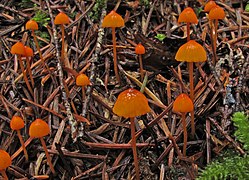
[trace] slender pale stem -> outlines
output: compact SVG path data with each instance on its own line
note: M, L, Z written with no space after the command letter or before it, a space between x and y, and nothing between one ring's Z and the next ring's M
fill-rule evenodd
M61 26L61 30L62 36L61 34L62 40L61 53L61 61L63 65L65 65L64 60L64 47L65 49L64 40L65 33L64 30L64 26L63 25L59 25Z
M194 104L194 84L193 80L194 82L193 77L193 65L194 63L192 62L190 62L188 63L189 67L189 74L190 90L190 98ZM194 110L190 112L191 114L191 133L192 137L194 137L195 131L194 116Z
M186 152L187 142L187 132L186 117L186 113L182 113L182 121L183 129L184 137L183 152L183 156L186 156Z
M214 24L215 22L214 26L215 30L214 28L214 43L213 41L214 44L215 49L214 47L214 53L216 56L216 49L217 37L217 33L218 23L218 19L215 19L215 20Z
M4 180L8 180L7 173L6 175L5 169L1 170L0 172Z
M30 61L29 57L26 56L26 60L27 68L26 68L29 74L31 82L32 87L34 87L34 80L32 74L31 68Z
M39 138L43 147L45 154L47 158L47 161L51 170L52 173L55 174L55 171L52 163L51 160L50 156L48 152L46 144L43 138Z
M136 176L136 180L137 180L141 179L139 177L139 169L138 160L136 147L136 143L135 128L135 118L133 117L134 118L130 118L131 126L130 124L131 129L131 133L132 139L131 143L133 152L134 163L135 167Z
M121 84L121 82L118 71L117 59L116 44L116 38L115 31L115 27L112 27L112 35L113 47L113 51L114 65L114 70L116 78L119 84Z
M17 135L21 144L21 145L23 149L24 154L26 159L27 162L28 160L28 154L24 144L24 142L19 129L18 131L17 129Z
M86 87L82 86L82 100L84 101L86 96L85 92L85 88Z
M21 70L23 74L23 77L28 89L33 97L34 95L34 93L29 83L28 79L26 75L26 70L25 72L24 68L21 57L22 56L18 55L18 58Z
M141 81L143 81L144 77L143 68L142 56L143 55L139 54L139 58L140 70L141 77Z

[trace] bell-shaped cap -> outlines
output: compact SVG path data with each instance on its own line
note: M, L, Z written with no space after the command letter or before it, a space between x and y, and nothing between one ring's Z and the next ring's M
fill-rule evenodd
M124 20L119 14L114 11L111 11L110 13L105 16L103 20L102 27L123 27L124 25Z
M176 99L173 104L173 111L177 112L184 113L190 112L194 110L194 106L192 101L187 94L182 93L182 94L179 95Z
M178 19L178 23L183 23L181 22L186 23L192 23L197 24L198 22L197 16L196 15L193 9L189 7L185 8L180 14Z
M215 2L215 1L210 0L212 1L207 2L205 6L204 7L204 11L207 12L211 12L209 11L217 5Z
M23 128L24 128L25 124L24 125L24 120L19 116L13 116L10 122L10 126L12 130L19 130Z
M14 44L11 48L11 53L14 54L21 55L25 56L25 48L22 42L18 42Z
M44 120L40 119L36 119L36 120L32 122L29 129L29 133L30 137L36 138L40 138L45 136L49 134L50 130L49 126L48 125Z
M32 57L34 54L32 48L31 48L27 46L25 46L25 51L26 57Z
M145 50L144 46L140 43L135 47L135 53L138 54L145 54Z
M27 30L38 30L38 25L36 21L34 20L29 20L26 24L25 26Z
M209 19L211 20L220 19L224 19L225 17L225 13L223 9L222 7L221 9L221 7L217 5L211 9L209 13Z
M191 40L181 46L178 50L176 54L175 59L178 61L195 62L201 62L206 61L207 57L205 49L200 44L193 40Z
M146 113L150 112L150 108L148 104L148 101L144 94L139 91L132 88L130 88L120 93L115 103L113 108L113 112L119 116L124 116L122 117L129 118L134 117L146 114Z
M11 158L9 154L5 151L0 149L0 171L4 170L10 166L11 164Z
M65 24L69 24L69 18L65 13L61 12L55 17L54 24L58 25Z
M87 76L84 74L79 74L76 78L76 85L79 86L83 86L90 85L90 81L88 77L89 76Z

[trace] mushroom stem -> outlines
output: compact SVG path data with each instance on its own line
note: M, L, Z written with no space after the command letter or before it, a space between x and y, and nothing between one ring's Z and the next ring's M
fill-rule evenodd
M64 29L64 27L61 23L60 27L61 25L61 30L62 36L61 34L62 40L61 53L61 60L62 64L66 64L64 62L64 46L65 48L64 43L64 38L65 34Z
M184 137L183 152L183 156L186 156L186 152L187 142L187 132L186 117L186 113L182 113L182 121L183 129Z
M82 86L82 100L85 100L86 95L85 92L85 88L86 87Z
M113 47L113 51L114 65L114 70L116 78L119 84L121 84L121 82L118 71L117 59L116 44L116 38L115 31L115 27L112 27L112 35Z
M48 152L46 144L43 138L39 138L44 149L45 154L47 158L47 161L50 167L52 173L55 174L55 171L52 163L51 160L50 156Z
M141 77L141 81L143 81L144 77L143 69L142 56L143 55L139 54L139 58L140 70Z
M34 87L34 80L32 74L30 63L30 61L29 57L26 56L26 58L27 68L26 68L29 74L31 82L32 87Z
M193 62L188 62L189 68L189 74L190 90L190 98L192 101L193 103L194 101L194 84L193 80L194 82L193 77ZM194 116L194 111L195 110L191 111L191 133L192 137L194 137L195 131Z
M214 48L214 53L216 56L216 49L217 35L218 21L218 19L215 19L214 22L214 41L213 41L215 49Z
M25 72L24 68L21 57L22 56L18 55L18 58L21 70L23 74L23 77L28 89L33 97L34 95L34 93L29 83L28 79L26 75L26 70Z
M185 24L187 25L187 41L191 40L190 39L190 23Z
M24 144L24 142L19 129L18 131L17 129L17 135L21 144L23 150L26 160L27 162L28 160L28 154Z
M131 142L133 153L134 162L136 175L136 180L137 180L141 179L139 177L139 168L137 155L136 144L135 128L135 119L133 116L131 119L130 117L131 126L130 124L131 128L131 132L132 140Z
M4 180L8 180L7 174L6 174L5 170L6 169L0 171L0 172Z
M50 76L52 79L55 85L56 84L57 84L53 77L51 72L48 66L45 62L40 49L37 38L35 34L34 30L32 30L32 35L34 39L35 44L41 60L42 64L47 70L50 75Z

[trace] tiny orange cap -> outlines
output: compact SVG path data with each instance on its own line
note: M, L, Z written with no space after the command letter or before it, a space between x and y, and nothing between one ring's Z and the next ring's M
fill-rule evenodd
M69 18L65 13L61 12L55 17L54 24L58 25L63 24L69 24Z
M14 44L11 48L11 53L14 54L21 55L25 56L25 50L24 46L22 42L18 42Z
M83 86L90 85L90 81L88 77L84 74L79 74L76 78L76 85L79 86Z
M11 158L9 154L5 151L4 150L0 150L0 171L4 170L5 169L11 165Z
M25 26L27 30L38 30L38 25L36 21L34 20L29 20L26 24Z
M189 7L185 8L180 14L178 19L178 23L184 22L185 23L192 23L197 24L198 22L197 16L196 15L193 9Z
M182 94L179 95L176 99L173 104L173 111L183 113L190 112L194 110L194 106L192 101L187 94L182 93Z
M105 16L103 20L102 27L123 27L124 25L124 20L119 14L112 10L110 13Z
M30 137L39 138L43 137L49 134L50 130L50 129L48 125L44 120L40 119L36 119L36 120L32 122L29 129L29 133Z
M21 129L25 126L24 121L20 116L13 116L10 122L10 126L12 130L20 130Z
M196 41L192 40L189 41L181 46L178 50L176 54L175 59L178 61L195 62L201 62L206 61L207 57L205 49L198 43Z
M148 104L148 101L144 94L137 90L132 88L130 88L120 93L115 103L113 108L113 112L119 116L124 116L122 117L129 118L139 116L147 113L150 112L150 108Z
M210 1L207 3L206 4L204 8L205 13L206 12L210 12L211 9L217 5L215 2L216 1Z
M144 46L140 43L135 47L135 53L138 54L145 54L145 50Z
M224 19L225 17L225 13L223 9L222 7L221 9L221 7L217 5L211 9L209 13L209 18L210 20L219 19Z
M32 57L34 54L32 48L31 48L27 46L25 46L25 53L27 57Z

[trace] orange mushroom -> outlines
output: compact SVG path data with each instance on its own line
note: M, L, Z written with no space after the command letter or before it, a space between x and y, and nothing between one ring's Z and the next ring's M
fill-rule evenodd
M210 19L213 23L214 25L214 29L213 31L213 26L211 23L211 38L213 47L213 51L215 59L217 59L216 56L216 48L217 34L218 22L219 18L220 20L225 18L225 14L224 9L217 5L216 6L212 8L209 12L209 21Z
M116 78L120 85L121 81L118 73L117 58L116 45L116 41L115 28L118 27L123 27L124 25L124 19L117 13L114 10L112 11L104 17L102 25L102 27L107 27L112 28L112 33L113 49L114 66L114 69Z
M176 99L173 104L173 111L178 112L182 114L182 122L184 134L184 140L183 151L183 155L186 156L187 139L187 132L186 117L186 113L194 110L194 106L192 100L186 94L182 93Z
M22 42L18 42L14 44L11 48L11 53L15 55L17 55L18 60L20 65L21 70L23 74L23 77L28 89L32 95L33 97L34 95L34 93L31 87L27 77L26 74L26 70L25 72L24 67L22 61L22 56L25 56L26 55L25 48Z
M48 125L44 120L40 119L36 119L36 120L32 122L29 129L29 133L30 137L35 138L39 138L43 147L45 153L47 158L48 163L53 174L55 174L55 171L52 163L51 160L50 156L48 152L46 144L43 138L45 136L49 134L50 130L49 126Z
M27 46L25 46L25 50L26 58L27 68L26 68L29 74L31 80L31 84L33 88L34 86L34 80L32 74L30 62L30 59L28 59L34 56L33 50L29 47Z
M69 24L69 18L65 13L61 12L55 17L54 24L56 25L60 25L62 36L61 34L62 39L61 56L61 60L64 64L64 57L65 55L64 46L65 48L64 43L65 30L64 26L65 24Z
M130 124L131 129L131 133L132 139L131 144L133 152L134 162L136 174L136 179L138 180L139 178L139 168L137 156L136 144L135 127L135 123L134 121L136 116L144 115L145 114L149 112L150 112L150 108L148 104L148 101L144 94L137 90L130 88L120 93L115 103L113 108L113 112L119 116L122 116L126 118L130 118L131 126Z
M212 1L207 2L205 6L204 7L204 11L206 12L210 12L210 10L218 4L214 3L216 2L214 1L210 0Z
M13 116L10 122L10 126L12 130L16 130L17 131L17 135L21 144L21 145L23 149L24 154L26 159L27 162L28 160L28 154L26 149L24 143L23 139L21 135L20 129L24 128L25 125L23 119L19 116Z
M176 54L175 59L178 61L186 61L189 65L189 73L190 91L190 97L193 102L194 102L194 91L193 72L193 62L201 62L206 61L207 57L205 49L199 44L193 40L191 40L181 46L178 50ZM192 137L193 137L195 133L194 116L194 111L195 110L191 111L191 133Z
M138 54L139 58L140 70L141 78L143 81L144 76L143 69L142 54L145 54L145 48L140 42L135 48L135 53Z
M0 149L0 172L2 176L4 179L4 180L8 180L8 178L6 174L5 169L9 167L10 166L12 162L11 163L11 158L9 154L5 151Z
M191 7L188 7L184 9L180 14L178 19L178 23L186 23L187 25L187 41L191 40L190 39L190 23L197 24L198 22L197 16L196 15L194 11Z
M82 88L82 98L84 101L85 97L85 86L90 85L90 81L88 77L84 74L79 74L76 78L76 84L77 86L81 86Z

